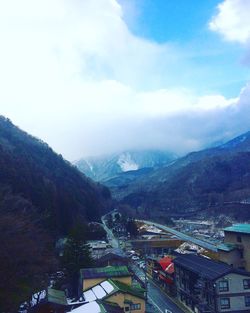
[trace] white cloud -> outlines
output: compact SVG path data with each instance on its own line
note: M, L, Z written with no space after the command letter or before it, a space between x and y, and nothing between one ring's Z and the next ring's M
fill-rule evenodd
M218 94L201 95L180 83L183 75L193 80L189 73L196 72L196 68L185 58L182 52L171 44L159 44L136 37L131 33L123 20L122 9L115 0L22 0L0 1L0 89L0 105L1 113L9 117L21 127L46 141L58 152L70 159L75 159L88 154L97 154L132 148L167 148L181 153L200 148L214 141L229 137L247 129L248 125L246 117L249 110L247 104L242 104L242 99L248 95L248 87L242 94L240 99L228 99ZM245 123L239 123L240 118Z
M249 17L250 7L250 1L246 0L225 0L220 4L218 6L218 11L216 15L212 19L209 25L211 30L215 31L221 34L226 40L239 42L244 44L248 42L250 38L250 21Z

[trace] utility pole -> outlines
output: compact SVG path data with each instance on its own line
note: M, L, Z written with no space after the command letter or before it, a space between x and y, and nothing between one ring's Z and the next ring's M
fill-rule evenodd
M145 268L142 270L144 270L144 274L145 288L146 292L145 290L145 297L147 302L148 296L148 288L147 273L147 264L146 249L146 243L144 246L144 258Z

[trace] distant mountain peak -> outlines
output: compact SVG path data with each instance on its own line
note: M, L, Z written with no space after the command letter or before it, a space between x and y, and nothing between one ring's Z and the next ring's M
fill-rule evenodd
M131 150L129 151L124 151L120 153L112 154L108 156L100 157L93 157L82 159L74 163L84 174L95 180L104 182L110 179L115 177L120 174L132 171L136 171L145 168L154 168L166 165L173 161L176 157L172 154L166 151L152 150Z
M124 152L126 153L122 153L119 157L117 163L120 167L123 172L138 170L140 168L139 164L136 163L132 158L131 154L128 152Z

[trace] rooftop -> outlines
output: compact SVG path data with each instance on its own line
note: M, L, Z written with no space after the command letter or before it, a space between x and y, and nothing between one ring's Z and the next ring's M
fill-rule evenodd
M113 280L109 280L115 288L116 290L124 293L128 293L140 298L143 298L144 300L145 295L144 297L145 290L142 288L138 286L138 287L133 286L133 287L118 281Z
M163 257L163 258L159 260L159 263L164 271L165 271L172 262L173 260L174 259L168 256L167 256Z
M227 243L222 243L217 246L218 250L221 250L226 252L230 252L238 248L237 247L235 244Z
M239 233L250 234L250 224L235 224L231 226L224 229L224 231L233 232Z
M144 294L145 290L139 287L133 287L123 283L110 279L108 279L103 282L96 285L95 286L88 289L83 292L83 297L86 302L92 302L94 301L107 299L112 295L118 292L130 294L140 298L144 299Z
M190 254L185 254L179 256L173 261L175 265L183 267L206 278L213 280L214 280L233 271L233 268L227 264L226 264L222 262L218 262L201 256Z
M106 266L108 267L89 268L85 268L80 270L81 274L81 277L86 279L97 278L111 278L118 277L131 276L130 272L128 270L127 266Z
M127 260L128 259L125 255L119 254L113 252L109 252L105 254L101 257L100 257L98 261L103 261L115 259L123 260Z
M122 308L121 309L118 305L111 303L107 303L103 301L95 301L87 303L86 303L82 305L77 308L72 310L71 312L76 313L118 313L122 313L124 312Z

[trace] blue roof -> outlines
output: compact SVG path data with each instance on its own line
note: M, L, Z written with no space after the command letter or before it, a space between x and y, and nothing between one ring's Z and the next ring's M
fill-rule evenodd
M179 256L173 261L175 265L179 265L189 270L209 279L213 280L232 271L232 267L225 263L215 261L202 256L195 255L191 254L184 254Z
M235 224L231 226L224 229L224 231L233 232L239 233L250 234L250 224Z

